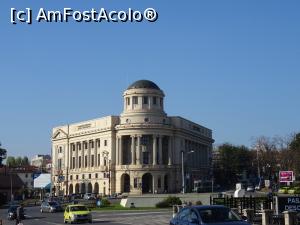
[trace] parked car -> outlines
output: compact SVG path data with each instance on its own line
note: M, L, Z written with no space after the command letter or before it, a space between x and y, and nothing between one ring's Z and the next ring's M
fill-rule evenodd
M61 206L58 202L54 201L44 201L46 202L42 202L40 210L41 213L46 212L51 212L49 213L58 212L64 211L63 210Z
M288 194L300 194L300 187L295 187L291 188L288 190Z
M17 215L17 208L21 206L19 205L11 205L8 209L8 214L7 216L8 220L12 220L16 219ZM25 219L25 216L24 209L23 207L21 211L20 209L20 218L21 220Z
M172 225L207 225L205 224L214 225L250 225L250 224L243 220L235 213L229 208L224 206L214 205L203 206L195 206L185 207L180 210L175 217L171 220L169 224Z
M92 223L92 216L90 211L86 206L77 204L75 205L69 205L65 208L64 215L64 223L66 223L87 222Z
M289 187L281 187L280 189L279 187L278 193L283 194L287 194L288 193Z
M96 198L95 194L89 193L85 193L83 199L88 200L95 200Z

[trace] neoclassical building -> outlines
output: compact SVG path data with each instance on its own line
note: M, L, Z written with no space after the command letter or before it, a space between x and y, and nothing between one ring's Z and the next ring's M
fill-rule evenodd
M121 193L139 194L150 193L173 193L182 191L182 163L184 166L184 174L187 191L192 189L193 180L209 180L209 174L213 139L211 130L200 125L178 116L167 116L164 110L164 92L153 82L146 80L138 80L128 87L123 94L124 104L124 110L120 116L111 116L55 127L52 133L52 190L57 194L88 193L106 194Z

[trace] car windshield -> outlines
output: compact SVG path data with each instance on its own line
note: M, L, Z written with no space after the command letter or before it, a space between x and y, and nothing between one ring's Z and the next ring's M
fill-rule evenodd
M10 206L9 211L16 211L18 206Z
M240 217L229 209L227 208L211 208L207 209L197 209L201 218L201 220L205 223L214 223L225 222L240 221L241 219Z
M56 202L48 202L50 206L57 206L59 204Z
M70 211L87 211L88 210L86 206L72 206L71 208L70 206Z

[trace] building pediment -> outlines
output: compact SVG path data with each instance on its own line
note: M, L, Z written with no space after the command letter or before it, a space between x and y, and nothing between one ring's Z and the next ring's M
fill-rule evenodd
M55 131L52 137L52 139L63 139L68 137L67 133L64 131L60 129L56 130L58 131Z

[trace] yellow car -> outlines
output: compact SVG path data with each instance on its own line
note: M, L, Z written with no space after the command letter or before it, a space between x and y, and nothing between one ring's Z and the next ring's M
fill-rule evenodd
M69 205L65 208L64 215L64 223L70 223L83 222L87 222L92 223L92 216L90 211L86 206L77 204L73 204L75 205Z

